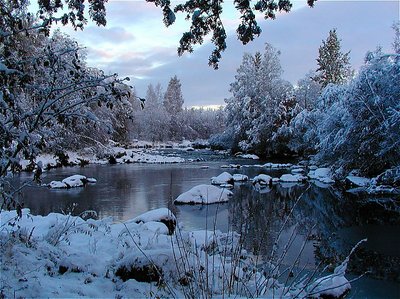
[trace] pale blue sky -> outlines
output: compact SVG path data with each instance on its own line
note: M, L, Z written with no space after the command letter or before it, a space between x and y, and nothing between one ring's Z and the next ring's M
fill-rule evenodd
M165 89L171 76L177 75L181 82L186 106L201 105L224 104L224 98L229 97L229 84L233 82L235 73L240 64L244 52L254 53L263 50L265 42L269 42L281 51L281 61L284 71L283 77L294 84L310 70L316 68L315 60L318 54L318 47L327 36L330 29L336 28L342 43L343 52L351 50L351 64L356 69L361 65L367 50L374 50L379 44L385 51L390 51L393 37L392 23L399 20L399 1L317 1L314 8L305 7L306 1L295 1L295 8L292 12L278 16L277 20L260 21L263 32L257 40L244 47L236 39L235 31L238 21L232 1L226 1L224 20L228 35L228 49L223 54L219 70L215 71L208 64L208 57L213 49L209 43L197 47L194 53L178 57L176 52L181 34L190 26L179 16L176 23L167 29L163 24L161 11L152 4L144 1L119 1L111 0L107 5L107 26L104 28L89 24L83 32L74 32L67 27L62 29L87 47L89 64L112 73L116 72L122 76L130 76L139 96L145 96L147 85L161 83Z

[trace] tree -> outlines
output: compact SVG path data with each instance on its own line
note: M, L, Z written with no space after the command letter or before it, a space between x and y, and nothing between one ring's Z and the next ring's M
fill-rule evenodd
M35 27L32 16L26 11L27 1L1 1L0 36L0 147L0 187L2 199L1 208L15 208L20 212L21 204L15 200L15 193L9 183L4 179L9 171L16 172L19 168L19 159L23 157L33 161L36 155L44 149L57 143L66 136L61 133L84 123L89 124L97 121L98 119L91 108L93 104L104 105L111 109L116 101L122 101L130 97L130 91L116 75L106 75L101 71L87 67L85 63L85 56L77 43L57 32L50 38Z
M349 60L349 53L351 52L343 53L341 52L341 48L340 41L337 36L336 29L332 29L334 30L330 30L329 35L326 41L322 41L322 44L319 48L319 55L317 59L318 68L316 72L318 73L314 78L315 81L319 83L324 87L330 83L337 84L342 84L349 78L351 74L351 70Z
M263 156L272 154L274 150L272 143L272 138L277 129L277 118L279 106L281 102L291 97L292 91L292 85L281 78L282 70L279 60L279 51L267 43L263 54L257 52L254 56L250 54L244 54L242 63L239 68L235 77L235 81L231 85L231 89L232 97L225 100L227 104L226 108L227 114L227 128L225 133L234 134L230 137L233 140L232 151L242 150L256 153Z
M170 137L174 140L182 137L182 130L181 115L183 108L184 101L181 89L181 84L179 79L175 76L170 79L166 92L165 91L164 100L163 104L167 112L170 116L170 124L169 129L170 133Z
M305 76L298 81L297 86L294 91L296 100L303 109L310 110L314 109L316 106L317 100L322 88L320 84L314 80L315 72L309 71Z

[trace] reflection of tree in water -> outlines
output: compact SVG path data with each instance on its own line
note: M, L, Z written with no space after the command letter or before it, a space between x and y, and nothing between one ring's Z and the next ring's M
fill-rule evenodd
M284 224L283 232L288 232L294 227L297 229L293 232L305 240L309 236L314 240L321 240L321 243L329 242L332 232L341 224L340 211L338 208L338 199L334 198L329 189L321 189L311 184L307 190L305 186L295 185L289 188L282 187L281 185L275 185L270 189L266 189L261 193L255 190L252 186L247 184L239 186L239 190L235 190L235 194L230 206L231 212L231 217L230 221L233 229L242 233L245 246L253 253L265 256L269 256L272 248ZM289 241L290 233L287 233L284 241ZM301 198L296 202L301 195Z
M282 187L279 183L270 189L264 189L262 193L258 192L249 183L235 188L234 197L230 203L230 223L234 231L241 232L245 248L255 254L270 258L271 251L281 229L287 219L279 245L281 251L288 240L293 229L297 236L313 245L311 250L315 260L316 265L320 264L325 265L331 264L335 266L345 257L358 240L350 242L338 234L339 229L346 227L363 226L369 224L399 224L400 220L399 213L394 208L389 209L371 200L355 200L333 188L321 188L313 184L304 186L296 185L289 188ZM373 276L393 279L395 272L399 273L398 266L393 267L393 258L399 263L399 258L380 254L371 250L367 250L361 246L352 257L349 267L354 273L362 273L366 271L371 271ZM304 192L299 201L296 200ZM291 248L295 251L301 248ZM397 276L393 280L400 280Z

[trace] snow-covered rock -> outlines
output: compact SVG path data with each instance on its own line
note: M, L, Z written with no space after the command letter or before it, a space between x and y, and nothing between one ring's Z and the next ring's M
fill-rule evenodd
M87 183L95 183L98 181L94 178L86 178L88 177L81 175L77 174L68 177L64 179L60 182L61 181L51 181L47 186L53 189L57 189L70 188L81 187L85 185Z
M332 179L331 174L330 168L317 168L317 169L309 171L308 176L310 179L314 179L328 184L330 183L334 183L335 181Z
M167 208L160 208L152 210L151 210L132 219L131 221L137 223L143 223L158 222L162 223L168 227L169 232L171 235L174 231L176 226L176 218L174 214Z
M247 175L241 174L233 174L233 179L235 182L239 182L248 181L248 179L249 179Z
M212 177L211 180L211 184L215 185L219 185L228 183L232 183L233 181L234 180L232 175L227 172L224 172L222 173L216 177Z
M348 175L345 180L352 185L360 187L366 187L370 185L371 184L371 180L368 178L356 176Z
M272 181L272 177L268 175L264 174L260 174L256 176L252 179L253 184L257 184L256 183L263 185L267 185L271 183Z
M279 180L282 182L302 182L306 180L306 177L303 176L299 174L294 175L292 174L283 174L280 178Z
M304 172L304 168L298 167L291 169L291 173L293 174L297 174L302 173Z
M228 201L233 194L232 192L226 189L222 189L212 185L199 185L194 187L188 191L181 194L175 199L174 203L179 204L210 204L215 203L224 202Z
M268 162L263 165L263 167L268 168L278 169L283 168L288 168L292 167L292 164L290 163L274 163Z
M68 188L68 187L65 183L58 181L51 181L48 186L53 189L61 189Z
M234 188L234 185L226 183L227 184L223 184L219 185L221 188L232 189Z
M258 160L259 158L257 155L253 154L241 154L237 156L239 157L249 159Z
M80 187L87 183L87 180L85 176L76 174L68 177L62 180L62 183L66 184L67 186L71 188L76 187Z

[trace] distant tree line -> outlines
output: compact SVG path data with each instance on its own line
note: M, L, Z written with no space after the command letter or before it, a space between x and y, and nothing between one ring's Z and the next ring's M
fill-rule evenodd
M156 142L171 140L174 141L204 139L208 139L213 134L222 132L225 126L225 113L222 107L220 109L188 108L184 108L184 99L182 93L180 80L175 76L170 79L167 89L164 94L162 87L159 83L156 85L150 84L147 89L145 106L144 109L135 109L133 116L133 121L130 128L130 134L131 138Z
M234 152L242 151L257 154L262 157L292 155L312 155L318 163L332 165L339 176L355 170L362 174L375 175L391 167L399 167L400 163L400 83L400 70L399 23L392 26L395 30L395 39L393 45L393 53L383 53L380 48L366 54L364 64L354 76L349 63L349 53L342 53L336 30L331 30L327 39L320 47L317 60L318 68L315 72L311 71L294 87L288 82L281 78L282 71L279 60L279 51L267 44L264 53L245 54L230 89L232 96L226 100L227 121L225 132L211 137L210 142L213 147L230 149Z

